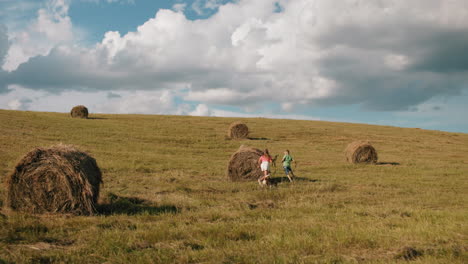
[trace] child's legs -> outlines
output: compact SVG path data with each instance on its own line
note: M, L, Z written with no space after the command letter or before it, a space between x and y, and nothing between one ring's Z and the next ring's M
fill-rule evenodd
M259 181L263 181L267 176L268 175L268 171L264 169L263 165L261 169L262 169L262 174L263 174L259 179Z
M292 177L294 177L294 175L290 166L286 166L285 165L284 170L286 174L286 175L291 182L292 182Z
M270 167L268 162L263 162L261 165L261 169L263 173L263 177L261 178L262 180L267 178L269 175L270 168L268 167Z
M294 177L295 177L295 176L292 169L290 169L290 175Z
M293 175L292 170L290 166L285 166L284 168L283 166L286 176L290 177L289 176L290 174Z

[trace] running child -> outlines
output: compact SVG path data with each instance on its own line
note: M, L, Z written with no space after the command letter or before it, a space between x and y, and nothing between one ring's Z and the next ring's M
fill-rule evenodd
M260 168L263 173L263 176L258 179L259 184L262 185L262 182L270 177L270 165L272 161L272 159L269 153L268 149L265 149L264 154L259 158L258 163Z
M291 183L293 180L293 179L295 176L292 169L291 165L292 161L294 161L291 155L290 154L289 150L285 150L284 155L284 156L282 159L283 167L286 174Z

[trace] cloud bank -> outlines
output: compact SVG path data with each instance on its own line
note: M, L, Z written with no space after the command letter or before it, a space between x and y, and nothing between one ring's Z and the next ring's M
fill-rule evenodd
M3 70L14 71L20 65L26 62L31 58L38 56L47 56L54 47L66 44L72 46L77 37L78 33L73 27L70 17L68 16L69 0L50 0L44 8L37 10L37 18L23 30L18 32L12 32L10 36L11 45L6 56L5 61L2 66Z
M3 68L10 72L1 74L4 85L0 87L0 92L7 92L7 85L15 85L30 89L58 92L72 91L132 91L179 92L184 100L195 101L200 104L191 114L211 113L205 104L234 106L254 109L266 104L277 104L282 111L292 111L299 107L359 104L366 109L377 111L397 111L406 110L436 97L455 96L468 89L468 53L464 52L468 44L468 2L463 0L440 1L436 0L388 0L384 1L366 0L301 0L289 1L259 0L222 4L218 1L205 1L204 8L218 8L218 12L205 20L188 20L184 14L182 6L169 10L161 10L134 31L123 35L117 32L107 32L101 42L91 47L81 47L73 44L74 30L67 13L67 2L57 0L49 10L39 11L37 21L25 35L15 35L11 47L4 43L5 30L0 29L0 59L8 48ZM49 44L38 47L27 39L34 31Z

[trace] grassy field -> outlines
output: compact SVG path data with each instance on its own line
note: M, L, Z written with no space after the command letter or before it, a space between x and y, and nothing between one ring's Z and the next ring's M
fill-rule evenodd
M415 263L468 263L468 134L431 131L418 129L325 122L262 119L241 119L175 116L127 115L92 115L93 119L81 120L69 118L68 114L6 111L0 109L0 175L2 182L20 158L34 147L63 143L76 145L94 156L103 172L104 182L98 216L78 217L54 215L40 216L3 212L0 216L0 263L387 263L410 262ZM272 188L261 188L254 182L228 182L225 172L230 155L242 144L260 148L269 148L272 154L281 154L287 147L297 162L296 173L300 178L292 184L285 181ZM345 162L343 151L348 143L359 139L371 141L379 153L379 165L350 165ZM235 120L244 121L252 131L251 140L227 140L225 136L228 125ZM279 167L273 177L285 177ZM0 202L4 200L5 188L0 188Z

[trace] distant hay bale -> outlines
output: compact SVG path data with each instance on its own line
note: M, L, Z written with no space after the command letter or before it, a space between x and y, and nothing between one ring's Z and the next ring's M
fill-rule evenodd
M346 158L348 162L355 164L360 163L376 163L378 159L378 157L377 153L375 149L369 142L365 141L355 141L348 145L345 151Z
M228 164L227 172L227 176L233 181L256 180L263 175L258 165L258 159L264 154L261 150L251 147L241 146L231 157Z
M69 213L77 215L90 215L94 213L99 194L100 186L102 182L102 177L101 172L94 158L72 146L60 144L49 148L37 148L28 153L19 161L14 170L7 178L7 193L6 206L14 210L37 214L46 213Z
M246 124L239 122L234 122L229 126L228 133L228 137L232 139L244 139L248 137L249 131L249 130Z
M73 107L70 113L72 118L88 118L88 110L85 106L81 105L80 105Z

